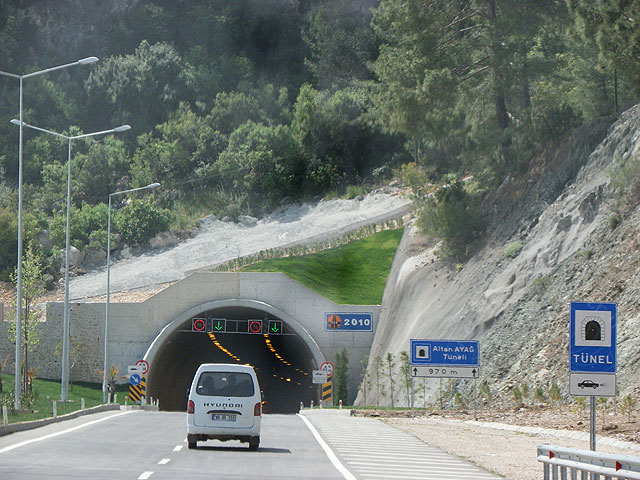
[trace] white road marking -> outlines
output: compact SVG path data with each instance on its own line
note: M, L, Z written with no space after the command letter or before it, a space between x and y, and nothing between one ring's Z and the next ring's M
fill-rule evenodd
M112 419L125 414L133 413L135 411L126 411L95 420L82 424L76 426L65 430L29 440L28 440L0 449L0 454L34 443L42 441L62 435L68 433L108 420Z
M297 414L305 423L312 433L321 447L323 449L334 466L343 476L347 480L357 480L355 476L343 465L329 446L322 438L316 429L307 418L303 415Z
M145 480L149 479L154 472L152 471L144 471L138 478L138 480Z
M182 450L183 449L183 445L177 445L173 450L174 452L178 452Z
M165 458L161 460L157 463L160 465L165 465L171 461L169 458Z
M360 417L341 416L336 418L329 414L310 414L314 425L330 445L332 450L352 473L365 480L401 479L406 480L499 480L497 476L483 470L470 463L420 441L410 434L396 429L378 420Z

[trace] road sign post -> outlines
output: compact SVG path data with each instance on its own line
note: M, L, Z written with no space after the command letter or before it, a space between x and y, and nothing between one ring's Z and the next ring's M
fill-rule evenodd
M617 323L617 305L613 303L603 303L571 302L570 310L569 378L570 377L569 393L573 395L590 397L590 449L596 451L596 396L615 396L616 390L616 379L617 365L616 361Z

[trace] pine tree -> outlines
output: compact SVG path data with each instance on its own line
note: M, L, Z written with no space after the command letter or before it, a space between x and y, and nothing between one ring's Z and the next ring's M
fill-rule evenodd
M333 376L333 382L335 391L335 395L334 397L336 401L342 400L345 404L348 400L348 387L347 383L348 377L348 355L346 349L344 349L336 355L336 359L335 372Z

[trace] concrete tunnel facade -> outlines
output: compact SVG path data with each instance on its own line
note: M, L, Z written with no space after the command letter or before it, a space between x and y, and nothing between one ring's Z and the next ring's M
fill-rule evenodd
M125 374L128 367L143 358L151 365L146 378L147 397L159 400L160 410L182 411L185 407L187 389L200 363L249 363L256 369L264 396L266 412L289 413L296 412L300 402L319 401L320 386L312 384L311 373L325 361L335 362L336 355L345 348L348 354L348 403L354 402L360 381L361 361L369 353L378 323L380 311L380 305L338 305L281 273L226 273L196 272L141 303L110 303L109 326L109 363ZM85 347L74 364L71 375L72 381L101 381L104 347L104 303L72 303L70 316L72 344L74 340ZM327 315L333 313L370 313L371 329L362 331L344 331L327 328ZM193 318L223 319L236 327L208 333L192 331ZM60 301L47 304L46 326L56 333L51 336L60 339L63 305ZM252 320L262 320L264 330L258 334L240 330ZM41 370L39 376L45 378L59 378L59 361L54 361L51 372ZM52 358L54 345L40 345L38 356ZM281 334L265 333L270 324L282 328Z

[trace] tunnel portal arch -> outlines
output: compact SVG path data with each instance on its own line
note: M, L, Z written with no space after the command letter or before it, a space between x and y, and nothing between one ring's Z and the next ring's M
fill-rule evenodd
M286 413L296 412L299 401L307 402L317 394L311 384L310 370L316 368L326 360L317 343L303 325L290 315L267 303L248 299L228 299L206 302L183 312L165 326L149 345L143 357L151 366L147 381L147 395L160 401L160 408L164 410L183 410L186 403L186 393L194 372L200 363L212 361L218 363L236 363L236 360L217 352L212 353L211 340L227 346L221 350L249 353L259 365L255 365L265 397L267 411ZM266 336L231 333L214 334L213 338L204 333L191 333L191 319L201 315L217 313L222 316L249 315L263 314L282 321L293 335L271 335L266 345L288 353L285 357L293 358L295 363L304 365L310 376L303 381L281 373L284 366L273 359L256 360L255 351L264 351ZM291 386L305 384L292 394ZM292 365L289 369L301 370ZM287 366L287 360L279 359Z

